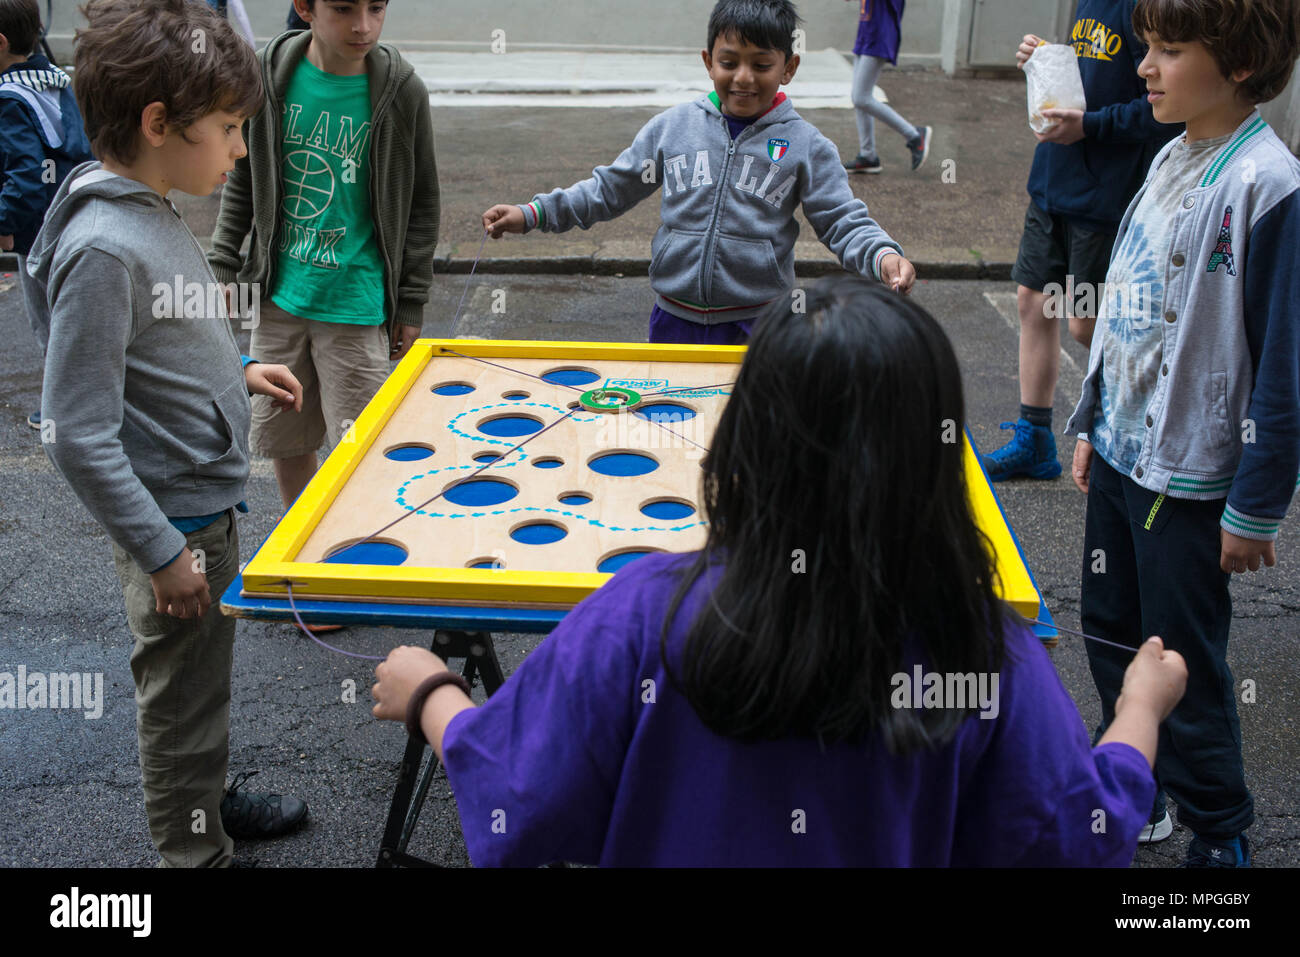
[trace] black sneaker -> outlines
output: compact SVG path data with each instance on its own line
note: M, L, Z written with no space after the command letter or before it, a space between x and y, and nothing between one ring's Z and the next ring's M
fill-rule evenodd
M881 172L883 167L877 155L866 156L859 154L852 162L843 164L848 173L862 173L877 174Z
M1182 868L1244 868L1251 867L1250 846L1247 837L1243 834L1230 841L1209 841L1194 835L1189 845Z
M27 423L29 427L35 430L40 430L42 422L41 418L41 414L39 410L38 410L27 417Z
M224 831L234 839L263 839L281 836L295 829L306 819L308 812L307 804L294 797L275 794L252 794L238 790L250 778L260 772L254 771L237 776L222 800L220 811Z
M928 126L918 127L918 135L905 143L912 155L912 170L916 171L922 166L928 157L930 151L933 129Z

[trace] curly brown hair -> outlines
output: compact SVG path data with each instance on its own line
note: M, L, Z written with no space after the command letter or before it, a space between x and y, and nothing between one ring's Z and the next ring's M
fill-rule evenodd
M89 25L75 33L74 89L95 156L130 163L138 155L141 114L149 103L162 102L169 127L183 131L198 120L220 109L248 118L260 109L264 99L260 67L253 51L231 26L204 3L186 0L90 0L81 10Z
M1240 86L1240 94L1252 103L1268 102L1281 94L1288 84L1300 51L1300 4L1293 0L1137 0L1132 23L1139 37L1153 34L1171 43L1200 42L1208 49L1225 79L1238 70L1254 71Z

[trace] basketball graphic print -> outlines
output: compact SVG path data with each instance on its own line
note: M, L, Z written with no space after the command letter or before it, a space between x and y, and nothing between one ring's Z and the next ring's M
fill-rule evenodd
M285 215L295 220L307 220L317 217L327 209L334 195L335 181L334 175L325 159L313 151L304 149L293 152L285 156L283 173L285 186L285 194L282 206Z

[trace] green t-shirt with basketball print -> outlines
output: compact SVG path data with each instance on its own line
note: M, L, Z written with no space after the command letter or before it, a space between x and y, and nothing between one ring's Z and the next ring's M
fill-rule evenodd
M344 76L323 72L303 58L287 88L281 131L283 196L273 303L293 315L322 321L366 325L381 325L385 318L383 257L375 239L369 189L368 150L372 124L368 75Z

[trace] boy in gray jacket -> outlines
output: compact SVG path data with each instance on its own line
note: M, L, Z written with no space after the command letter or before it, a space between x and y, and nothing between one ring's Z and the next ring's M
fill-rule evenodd
M252 50L206 7L177 0L92 0L85 8L90 27L78 34L74 82L92 147L103 162L80 164L60 187L25 264L38 290L34 323L46 355L42 411L45 448L56 467L111 539L135 645L131 656L143 787L152 839L166 867L230 866L235 836L269 836L302 821L307 808L295 798L223 792L228 758L229 698L235 622L221 614L217 600L239 570L235 509L244 509L251 392L271 396L282 408L301 407L301 386L285 367L242 361L225 309L223 295L197 242L165 195L172 189L207 196L245 152L240 123L261 103L262 91ZM189 39L204 36L202 52Z
M654 239L649 274L657 299L650 318L650 342L739 345L747 340L754 320L769 302L790 292L794 285L794 246L799 230L793 214L800 204L819 238L849 270L877 279L904 293L910 291L916 274L897 243L870 217L866 204L854 197L835 145L798 115L779 87L793 78L800 60L793 52L793 35L800 18L789 0L719 0L710 18L704 60L716 92L653 117L613 165L596 168L591 179L535 198L525 206L497 205L484 212L483 225L494 238L538 228L556 233L616 217L663 186L662 223Z

